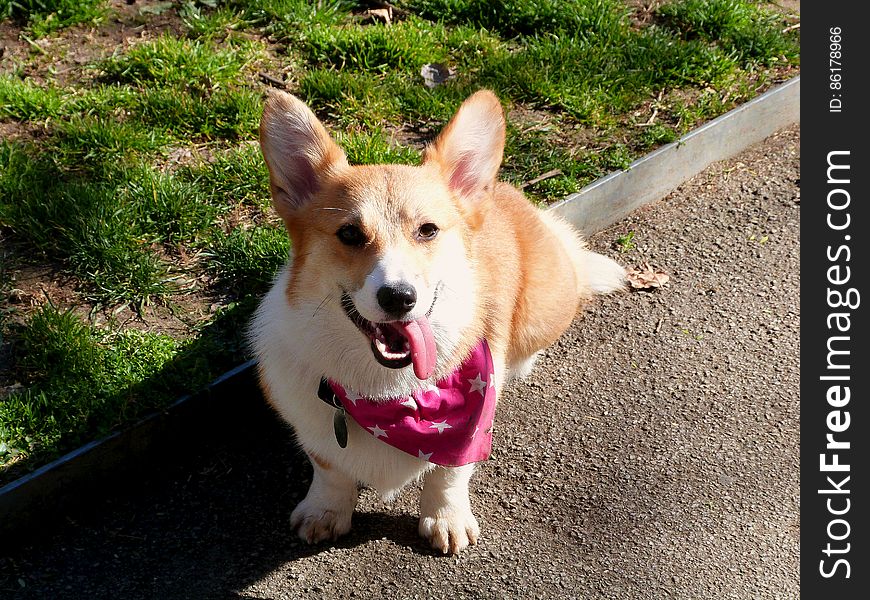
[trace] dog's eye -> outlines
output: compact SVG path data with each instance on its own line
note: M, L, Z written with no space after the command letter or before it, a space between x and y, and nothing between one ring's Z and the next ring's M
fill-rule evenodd
M425 223L419 227L417 233L417 237L422 240L431 240L435 238L439 231L438 227L432 223Z
M365 235L360 228L354 225L344 225L335 233L341 243L348 246L363 246L367 241Z

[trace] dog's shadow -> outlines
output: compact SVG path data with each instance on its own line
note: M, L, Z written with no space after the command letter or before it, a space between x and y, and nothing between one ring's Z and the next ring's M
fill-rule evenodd
M332 549L351 549L371 543L390 543L419 555L430 556L445 556L440 552L436 551L418 533L418 517L408 513L398 513L387 510L383 512L354 512L352 529L349 533L335 540L309 544L300 540L298 544L294 544L296 551L290 560L313 556ZM288 533L295 537L295 532Z
M294 563L333 549L346 550L369 544L394 544L397 550L425 556L444 556L418 535L418 517L408 503L416 492L412 489L400 504L379 506L369 492L364 492L360 507L354 514L351 532L341 538L312 545L300 540L290 524L291 511L306 494L311 478L311 465L296 447L288 429L271 419L235 429L234 435L200 448L196 455L175 464L165 464L152 473L138 473L133 483L107 497L95 497L87 510L68 515L61 526L53 528L48 537L28 542L15 550L16 560L5 562L0 551L0 590L8 581L13 588L23 572L14 565L27 565L27 588L22 590L22 598L63 597L63 590L75 585L86 572L96 597L155 598L241 598L241 591Z
M290 514L296 503L304 498L311 481L311 468L303 454L298 451L295 456L296 463L293 469L298 469L305 475L294 491L294 502L289 506L276 506L276 520L284 523L274 531L275 535L290 536L291 555L288 560L313 556L332 549L350 549L372 543L388 543L422 556L445 556L441 552L434 549L418 532L419 517L413 509L420 491L419 486L412 485L402 491L395 504L386 504L379 502L376 491L366 488L360 489L360 502L353 514L351 531L336 539L311 544L299 539L296 532L290 526Z
M428 556L444 556L418 534L418 518L415 510L421 484L413 484L401 492L394 503L382 503L378 498L377 491L361 487L359 504L353 514L351 531L337 539L310 544L300 539L290 524L290 516L294 508L306 496L314 472L308 458L294 443L289 427L270 415L267 422L260 421L256 424L266 434L254 441L250 451L258 460L258 469L252 469L253 462L233 449L220 449L210 460L244 463L241 469L246 469L247 482L269 491L260 496L273 500L260 511L261 520L265 525L260 534L260 543L285 550L283 555L275 558L290 561L319 554L330 549L349 549L374 542L391 543L419 555ZM239 535L251 535L240 530Z

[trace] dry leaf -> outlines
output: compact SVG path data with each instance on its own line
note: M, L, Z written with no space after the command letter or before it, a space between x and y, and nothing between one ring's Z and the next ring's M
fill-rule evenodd
M393 14L392 7L389 6L385 8L369 9L364 13L378 19L384 21L386 25L390 25L393 18Z
M455 70L450 68L446 65L439 63L429 63L422 66L420 73L424 80L424 84L431 89L436 87L444 83L455 75Z
M649 289L661 287L669 281L670 277L666 273L659 271L655 271L648 263L644 263L644 270L631 269L627 271L627 276L630 286L635 289Z

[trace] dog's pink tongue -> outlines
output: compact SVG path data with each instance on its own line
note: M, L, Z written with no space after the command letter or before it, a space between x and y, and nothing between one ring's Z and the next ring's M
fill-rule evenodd
M419 380L426 380L434 373L436 362L436 348L433 334L428 320L425 316L407 323L391 323L402 332L409 341L414 371Z

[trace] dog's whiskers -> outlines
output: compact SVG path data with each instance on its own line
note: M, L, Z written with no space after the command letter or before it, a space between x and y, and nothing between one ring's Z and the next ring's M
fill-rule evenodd
M440 291L444 291L453 293L457 293L457 290L453 287L444 282L444 280L440 280L436 286L436 294Z
M315 317L320 309L324 307L327 303L333 299L334 293L331 292L325 297L317 307L313 313L312 312L311 318Z

